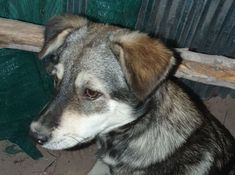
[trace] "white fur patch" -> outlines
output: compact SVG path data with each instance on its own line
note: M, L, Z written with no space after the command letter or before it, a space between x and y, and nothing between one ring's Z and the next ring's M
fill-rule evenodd
M106 133L112 130L128 123L134 120L134 117L132 117L132 112L131 108L126 104L118 102L113 100L109 100L108 105L109 110L106 113L88 115L80 114L75 111L65 111L62 115L60 126L52 132L52 137L50 141L44 145L45 148L57 150L60 149L64 149L72 147L79 143L83 143L92 139L99 134Z
M117 164L117 161L109 156L110 155L106 155L106 156L102 158L102 161L109 165L114 166L118 165Z
M52 74L56 75L59 80L61 80L63 78L64 72L64 65L61 63L58 64L54 66L54 71L53 69Z

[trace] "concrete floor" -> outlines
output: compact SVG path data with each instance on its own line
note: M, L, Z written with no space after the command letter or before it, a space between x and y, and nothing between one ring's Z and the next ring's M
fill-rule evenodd
M227 128L235 138L235 99L230 97L230 96L225 97L227 98L222 99L219 97L212 98L206 101L205 100L205 104L211 113Z
M12 145L12 143L5 141L0 141L0 175L86 175L95 162L95 145L90 146L84 149L75 151L51 151L44 149L39 146L38 148L41 152L43 154L43 158L36 160L32 160L29 156L22 152L18 153L14 155L9 155L4 151L7 146Z
M87 148L75 151L49 151L38 147L44 155L43 159L37 160L33 160L23 152L18 153L14 155L5 154L4 149L8 146L12 144L6 141L2 141L0 144L0 175L85 175L88 171L93 165L95 161L95 152L96 150L95 145L92 145ZM204 101L210 111L228 128L235 138L235 100L230 97L223 99L217 97Z

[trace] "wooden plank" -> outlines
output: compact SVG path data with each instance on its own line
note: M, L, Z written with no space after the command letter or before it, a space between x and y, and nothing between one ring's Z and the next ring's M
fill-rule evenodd
M192 52L187 49L176 49L180 54L183 59L182 63L179 66L175 74L176 77L183 78L207 84L226 87L230 88L235 89L235 59L231 59L223 56L210 55ZM45 28L42 26L28 23L19 21L0 18L0 47L5 48L11 48L30 51L35 52L39 52L43 44L43 33Z
M4 18L0 18L0 47L5 48L11 48L36 52L39 52L43 44L44 39L43 38L44 27L42 26L29 23L6 19Z
M179 66L178 70L176 72L175 76L203 83L208 84L219 86L222 86L230 88L235 89L235 59L231 59L223 56L211 55L204 54L192 52L187 49L176 49L180 54L183 59L182 62Z

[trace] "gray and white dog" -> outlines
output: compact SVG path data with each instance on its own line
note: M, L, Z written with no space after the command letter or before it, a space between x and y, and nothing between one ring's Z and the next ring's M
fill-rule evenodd
M150 37L143 33L109 25L95 23L78 16L66 15L52 18L46 26L44 45L39 55L41 59L53 54L53 68L52 72L56 77L57 81L56 85L57 93L53 100L43 110L37 120L33 121L30 127L32 137L45 148L56 150L71 148L76 145L96 139L98 148L97 157L98 161L89 174L101 175L110 173L114 175L181 175L228 174L233 163L235 152L235 141L228 131L210 115L199 110L191 99L170 77L171 71L176 61L171 51L158 40ZM106 165L108 169L102 168Z

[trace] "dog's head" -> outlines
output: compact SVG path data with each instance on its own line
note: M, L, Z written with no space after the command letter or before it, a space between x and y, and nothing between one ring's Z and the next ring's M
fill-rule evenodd
M151 38L145 34L111 26L89 22L85 19L77 16L63 16L51 19L46 26L45 35L45 42L39 56L43 59L49 55L53 55L54 62L53 69L51 73L55 75L57 80L56 84L57 94L54 98L42 111L38 119L32 122L30 128L32 136L41 144L46 148L53 149L65 149L90 140L100 134L106 133L131 122L137 119L144 111L141 107L158 86L166 77L170 69L174 63L174 59L171 52L159 41Z

